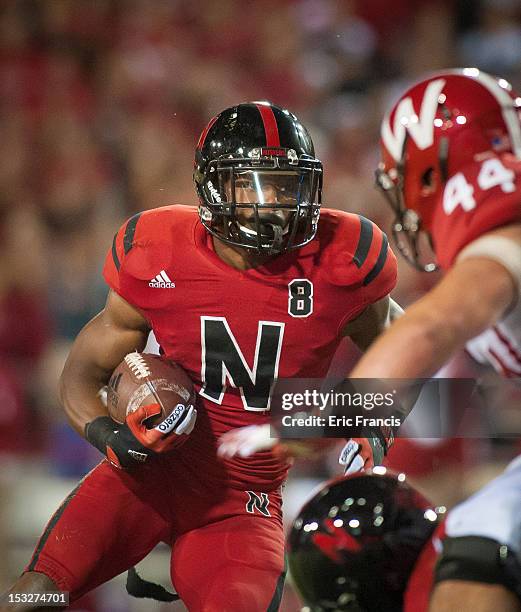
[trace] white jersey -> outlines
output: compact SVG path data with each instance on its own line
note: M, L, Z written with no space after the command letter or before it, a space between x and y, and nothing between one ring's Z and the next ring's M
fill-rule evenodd
M477 536L491 538L502 544L507 544L521 558L521 514L519 510L521 506L521 456L513 460L502 474L491 481L468 499L455 507L448 514L445 527L447 536L452 537Z
M487 330L467 343L466 348L470 355L481 364L490 364L503 375L511 377L521 377L521 303L518 303L513 310L492 328Z

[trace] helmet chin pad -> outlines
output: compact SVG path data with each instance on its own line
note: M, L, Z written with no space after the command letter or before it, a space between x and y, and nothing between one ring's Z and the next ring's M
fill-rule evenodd
M243 243L248 242L250 246L258 251L273 254L279 253L283 251L283 243L284 237L289 233L289 220L271 213L265 215L259 214L259 224L255 227L249 227L238 222L233 223L235 227L231 230L239 234Z

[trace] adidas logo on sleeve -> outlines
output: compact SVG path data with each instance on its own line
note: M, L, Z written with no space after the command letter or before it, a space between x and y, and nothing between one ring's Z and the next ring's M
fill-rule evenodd
M168 276L163 269L156 277L149 282L149 287L156 288L174 288L175 284Z

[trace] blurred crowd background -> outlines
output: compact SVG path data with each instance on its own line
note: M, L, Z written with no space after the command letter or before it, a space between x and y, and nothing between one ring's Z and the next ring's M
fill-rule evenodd
M56 401L56 382L71 342L84 324L103 307L107 291L101 273L104 256L121 221L137 211L167 204L197 204L191 178L195 142L208 120L219 111L239 101L268 100L292 110L307 124L325 168L324 205L362 213L389 230L391 219L383 199L373 186L380 118L400 91L427 71L470 64L508 79L521 88L521 0L498 0L174 0L5 0L0 7L0 422L0 592L27 561L38 532L72 482L98 461L100 455L70 430ZM514 453L511 443L432 441L396 446L394 467L406 467L437 503L452 504L474 486L475 476ZM314 484L336 470L334 457L298 465L287 489L289 515ZM399 283L393 297L406 306L428 288L435 278L417 273L400 262ZM108 588L77 609L124 611L131 605ZM298 610L298 605L289 591L284 610ZM355 358L346 345L343 356Z

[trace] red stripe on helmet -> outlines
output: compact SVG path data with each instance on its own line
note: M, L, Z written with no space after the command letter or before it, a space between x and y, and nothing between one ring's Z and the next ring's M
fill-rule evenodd
M271 107L260 103L255 105L258 109L262 119L264 126L266 137L266 147L280 147L280 140L278 128L275 116Z
M213 117L208 124L201 134L197 144L197 149L201 149L204 143L208 133L211 128L217 119L218 115L214 117Z

